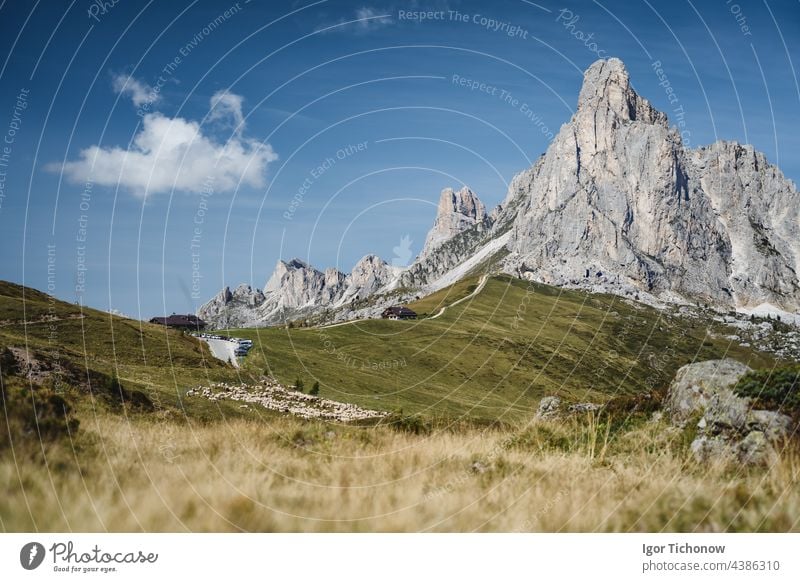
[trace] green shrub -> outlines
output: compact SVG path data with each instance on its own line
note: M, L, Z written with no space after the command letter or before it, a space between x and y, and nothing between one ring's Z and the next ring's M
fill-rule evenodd
M0 374L5 376L17 374L19 371L18 364L14 355L7 347L3 347L0 351Z
M314 396L318 396L320 391L320 386L318 381L315 381L311 388L309 392L309 394Z
M298 377L295 381L294 385L294 389L298 391L302 392L304 387L304 381L300 378Z
M752 398L759 404L769 408L775 408L795 414L800 413L800 365L769 370L754 371L744 375L734 387L734 392L738 395Z
M401 409L397 412L385 418L380 422L387 424L393 428L400 431L417 435L425 435L430 434L432 430L432 426L430 422L425 420L417 415L405 415Z
M629 429L641 422L649 419L656 412L662 408L665 395L663 390L653 390L629 395L625 394L612 398L603 406L602 411L608 418L612 419L612 432Z

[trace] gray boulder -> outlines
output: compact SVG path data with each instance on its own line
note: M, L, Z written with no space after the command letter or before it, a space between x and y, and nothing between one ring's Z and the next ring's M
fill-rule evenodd
M725 403L731 403L735 397L731 389L740 377L751 370L748 366L731 359L723 359L695 363L686 365L679 369L669 389L666 402L665 409L672 422L682 426L693 416L706 410L713 396L717 396L715 409L724 408Z
M535 417L540 420L545 419L552 419L561 415L565 412L568 414L580 414L599 411L602 407L600 404L586 402L571 404L564 410L561 399L555 396L545 396L540 402Z
M784 438L789 434L791 426L791 418L788 416L779 412L766 410L751 410L747 418L747 429L751 431L759 431L763 433L768 440L773 441Z
M764 433L760 431L752 431L736 445L736 452L737 460L743 464L765 464L772 460L775 455L775 451L771 444Z
M734 360L724 359L689 364L680 368L668 391L665 410L673 424L684 427L691 418L701 416L697 424L697 436L690 446L695 459L702 463L714 461L748 464L766 464L776 455L772 444L786 437L791 425L791 417L776 411L753 409L752 400L733 393L733 386L750 368Z
M753 431L738 442L722 435L712 436L703 435L699 436L691 443L690 448L695 459L702 463L730 463L737 462L744 465L765 465L775 458L775 449L762 431Z
M543 397L540 402L536 413L535 418L541 420L550 419L558 415L559 411L560 411L561 401L558 397L552 396Z
M690 448L695 459L701 463L718 462L727 462L732 461L735 457L734 449L728 440L720 436L699 436L691 443Z
M728 388L722 388L709 396L703 419L706 423L706 430L714 434L729 432L746 432L747 423L751 408L749 399L737 396Z

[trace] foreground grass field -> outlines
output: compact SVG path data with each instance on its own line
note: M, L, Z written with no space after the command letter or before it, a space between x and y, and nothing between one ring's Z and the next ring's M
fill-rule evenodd
M440 318L411 321L368 321L326 328L285 328L230 330L233 335L253 339L254 348L245 360L243 369L251 374L267 373L290 385L299 377L307 387L318 380L323 396L372 408L438 417L515 421L527 417L543 395L555 394L568 401L604 402L614 396L664 389L681 365L700 360L731 357L757 368L771 368L775 363L773 357L712 334L707 321L687 319L615 297L563 290L505 277L491 278L480 294L447 310ZM478 282L473 278L410 305L420 314L435 314L440 307L470 294Z
M47 451L47 463L35 459L41 451L0 464L0 515L4 531L582 531L800 531L800 457L788 451L780 462L766 469L704 468L689 461L683 435L659 423L645 423L634 429L607 436L605 425L584 417L565 423L519 425L502 431L472 429L436 431L428 435L413 435L386 427L361 429L302 422L288 417L193 426L173 423L130 422L124 418L106 416L85 422L85 430L72 446L66 443Z
M258 342L240 371L212 358L203 343L178 332L59 302L30 289L0 283L0 383L4 411L0 424L0 531L800 531L800 458L792 440L767 467L697 465L688 448L693 429L679 430L652 416L675 368L691 361L726 356L769 370L776 363L769 355L726 341L710 321L681 319L615 298L562 291L496 277L475 297L448 310L441 317L413 322L372 321L322 329L241 330ZM305 420L230 401L185 397L186 388L216 381L255 381L267 373L290 384L299 376L308 388L318 378L322 396L394 412L377 425L359 427ZM601 415L579 414L552 421L535 420L537 403L543 394L556 394L568 401L607 402ZM470 293L476 282L469 281L424 299L416 310L430 314ZM19 353L30 353L32 363L19 362Z

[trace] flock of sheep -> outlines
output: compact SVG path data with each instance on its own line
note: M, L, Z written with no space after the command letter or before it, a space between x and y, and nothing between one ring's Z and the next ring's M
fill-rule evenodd
M339 402L288 389L272 379L257 385L214 383L209 386L193 388L186 392L186 397L202 397L212 401L229 400L243 402L242 407L247 408L251 404L260 405L267 409L291 414L308 419L316 419L343 422L381 418L387 416L386 412L365 409L353 404Z

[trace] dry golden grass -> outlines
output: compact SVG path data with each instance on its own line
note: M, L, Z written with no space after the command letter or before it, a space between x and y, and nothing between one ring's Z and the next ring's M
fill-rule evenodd
M43 462L41 449L17 450L16 461L7 450L0 461L0 524L5 531L663 531L797 531L800 527L800 458L788 452L773 467L758 469L701 467L688 460L684 435L660 423L646 423L612 435L606 424L587 418L564 422L538 423L507 430L438 431L424 437L386 428L353 428L305 422L292 418L239 420L195 426L168 420L127 420L122 416L104 415L83 422L77 442L50 446Z

